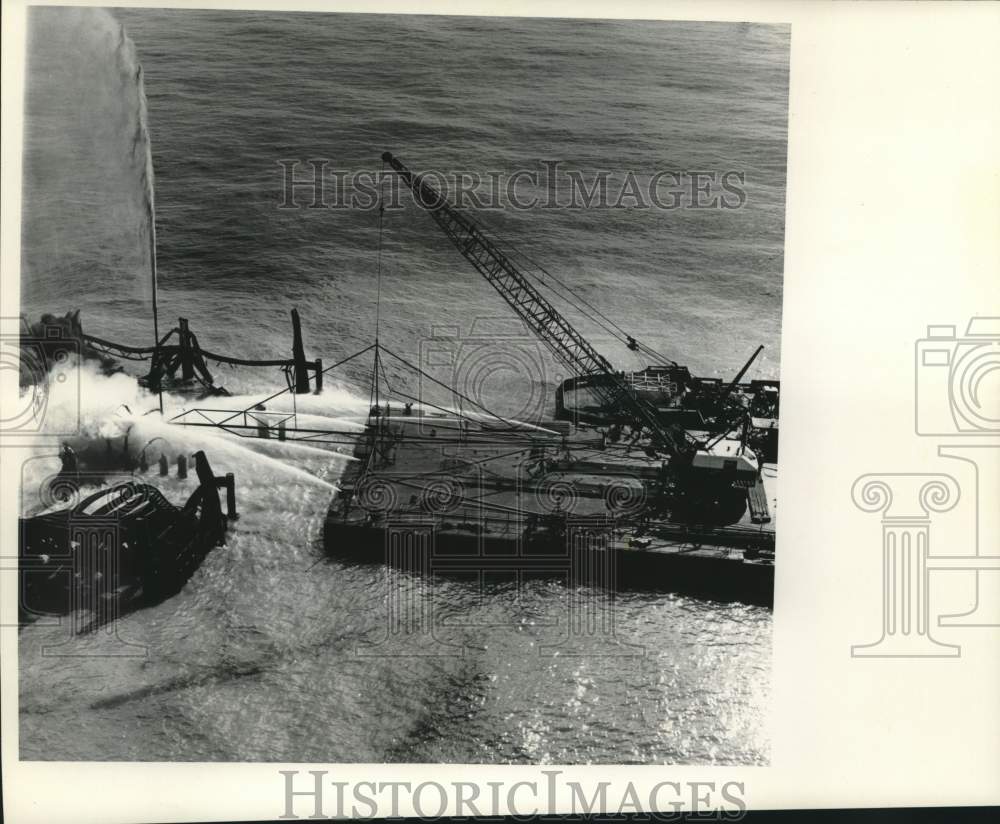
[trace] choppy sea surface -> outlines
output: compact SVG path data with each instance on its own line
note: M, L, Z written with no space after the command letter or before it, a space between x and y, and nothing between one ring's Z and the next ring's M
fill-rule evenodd
M302 314L307 353L332 364L372 342L379 219L371 209L283 209L283 160L327 159L331 169L378 171L387 148L413 169L516 172L554 159L588 177L601 170L647 177L664 170L744 173L746 202L742 209L491 209L482 218L584 299L651 346L702 375L731 377L760 342L767 347L750 376L779 375L789 35L786 27L727 24L119 10L94 37L74 36L86 60L106 47L127 63L113 32L123 23L143 69L155 185L160 327L186 316L206 349L253 358L288 357L292 305ZM621 593L611 607L616 646L597 643L581 657L552 646L565 630L569 595L559 583L482 590L458 581L405 580L413 598L426 599L442 630L387 634L388 581L382 567L350 565L323 554L321 526L345 460L320 449L231 439L208 430L172 430L144 412L156 404L127 374L110 378L81 374L83 425L97 436L129 424L140 440L162 437L178 450L205 448L217 473L234 471L241 515L225 546L212 552L179 596L119 619L116 630L68 639L65 628L38 622L20 631L20 754L25 759L565 763L767 763L771 647L771 611L662 593ZM123 90L67 83L72 48L55 47L59 10L33 9L25 140L22 311L30 317L79 308L86 332L142 346L152 341L141 209L125 197L137 160L122 157L112 127L96 137L111 166L80 171L81 133L100 127L82 114ZM433 328L510 317L507 306L455 251L427 215L410 206L384 214L379 335L385 346L414 359ZM320 422L359 418L367 408L366 366L350 366L297 406ZM537 375L498 370L477 387L487 403L510 404L531 383L547 399L560 372L544 357ZM275 371L218 369L217 380L235 392L234 409L283 386ZM566 314L621 369L645 365L585 316ZM59 462L40 449L24 471L24 512L32 511L32 489ZM49 398L54 417L69 399Z

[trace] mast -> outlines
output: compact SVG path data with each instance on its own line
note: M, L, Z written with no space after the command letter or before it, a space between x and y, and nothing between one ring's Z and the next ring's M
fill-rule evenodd
M148 195L149 199L149 213L150 227L149 238L151 271L152 305L154 333L154 345L153 362L158 363L159 349L158 314L157 293L158 289L156 243L155 214L155 207L152 195L152 189L151 184ZM162 380L158 380L157 387L160 413L163 414Z
M140 127L145 138L146 160L145 176L147 207L149 223L149 240L151 275L152 303L154 334L154 348L152 364L159 363L159 352L160 340L158 328L158 288L156 242L155 207L154 178L152 158L151 142L148 131L143 67L139 64L136 71L136 80L139 99L139 107ZM159 409L162 416L163 411L162 380L157 380ZM124 38L124 28L121 34Z

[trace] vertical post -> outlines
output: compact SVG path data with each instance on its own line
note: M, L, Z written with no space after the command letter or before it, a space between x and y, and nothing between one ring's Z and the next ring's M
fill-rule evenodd
M152 161L147 140L147 161L148 173L147 178L149 182L146 205L147 205L150 229L148 238L150 254L154 349L152 363L151 376L160 362L158 315L158 287L156 241L155 204L152 189ZM159 413L163 413L163 403L161 377L158 371L156 377L151 387L157 391L158 397Z
M227 495L227 517L234 521L238 516L236 509L235 482L234 473L230 472L225 475L225 480Z
M191 346L189 324L187 318L179 318L179 333L181 353L181 358L182 380L192 380L194 376L193 356L191 350Z
M221 543L224 534L225 526L218 497L218 490L215 478L204 452L200 450L194 454L196 472L199 482L199 487L202 493L201 502L202 513L201 520L203 525L209 528L216 543Z
M286 423L284 419L283 419L278 422L278 441L286 441Z
M308 369L305 358L301 330L300 318L297 309L293 308L291 314L293 329L293 356L295 379L295 394L302 394L310 392Z
M177 477L180 479L186 479L188 466L187 455L182 454L177 457Z
M323 363L322 359L316 359L315 364L315 394L321 394L323 389Z
M168 460L165 454L161 453L159 460L159 475L164 477L169 474L169 467Z

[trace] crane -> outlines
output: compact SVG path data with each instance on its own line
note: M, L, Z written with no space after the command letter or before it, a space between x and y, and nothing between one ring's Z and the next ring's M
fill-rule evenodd
M567 319L545 298L505 252L472 220L419 175L415 175L387 150L381 157L399 176L461 254L487 280L528 327L569 371L590 380L586 385L608 409L620 410L635 430L648 433L651 453L668 458L664 466L671 478L675 509L687 509L700 519L719 520L730 523L741 517L746 505L746 490L759 479L759 466L753 453L745 447L735 449L732 441L707 445L676 422L665 420L653 404L636 393L623 376L573 327Z

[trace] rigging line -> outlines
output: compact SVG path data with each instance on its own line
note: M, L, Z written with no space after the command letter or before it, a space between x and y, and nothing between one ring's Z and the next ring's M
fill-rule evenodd
M505 506L491 501L487 501L486 498L503 494L509 494L515 490L502 487L494 488L480 487L480 494L475 497L469 497L468 500L477 504L481 504L483 508L498 507ZM525 491L518 497L529 498L534 498L535 503L544 510L545 506L539 499L540 488L536 488L529 491ZM518 503L512 509L526 515L532 514L533 510L525 508L526 504ZM604 495L577 495L593 500ZM539 515L547 513L535 513Z
M640 342L606 315L584 299L573 294L571 288L543 269L542 271L550 278L561 283L564 288L569 291L569 295L564 294L560 295L583 315L633 351L641 351L659 361L673 365L677 363L665 355ZM555 294L560 294L554 287L543 279L529 273L529 277ZM604 324L600 319L591 315L575 302L579 301L608 322ZM615 329L610 328L607 324L611 324Z
M608 316L582 298L574 298L569 286L550 273L545 268L504 238L499 233L488 226L471 211L461 210L463 215L484 235L494 238L502 243L506 248L498 251L510 257L516 257L528 262L571 293L570 297L559 295L588 318L621 342L626 344L630 350L636 351L640 348L652 357L675 366L676 362L648 346L641 344ZM560 294L555 288L531 272L526 272L525 275L556 294ZM602 322L580 307L581 302L607 322Z
M220 425L238 416L253 411L255 406L268 402L290 391L289 388L285 388L244 409L230 410L219 410L222 411L232 411L232 415L228 418L221 421L216 425ZM324 374L366 353L375 347L373 344L331 365L323 370ZM186 414L188 410L183 410L171 419L171 423Z
M442 407L425 400L421 400L400 390L390 390L391 395L407 400L413 401L423 406L429 407L458 419L464 420L465 418L454 411L445 407ZM451 429L457 433L460 430L447 426L435 420L434 425L434 429Z
M570 286L551 273L542 265L523 252L514 244L502 236L471 213L465 214L486 234L494 237L510 250L510 256L520 258L538 269L548 278L556 282L564 289L569 292L568 296L560 293L545 280L530 272L525 273L536 282L562 297L590 320L595 323L621 342L626 343L634 338L612 319L584 298L576 295ZM647 346L636 342L639 347L649 354L665 362L676 365L673 360ZM594 317L581 307L581 303L598 316ZM602 323L598 317L603 319L607 323Z
M392 394L394 391L391 386L384 368L384 363L380 357L378 362L379 366L379 370L382 376L383 381L385 385L385 389L387 394Z
M379 403L379 382L380 360L379 348L381 292L382 276L382 256L384 217L384 162L383 160L379 178L379 195L378 204L379 208L376 259L376 282L375 331L375 350L372 373L372 389L369 402L376 408Z
M653 359L660 362L676 366L676 362L633 337L608 318L608 322L617 328L615 330L610 327L598 318L592 316L574 301L584 299L574 297L570 287L566 286L567 294L559 291L545 280L529 272L525 274L537 284L566 301L586 318L601 328L632 351L641 352ZM602 314L598 309L594 308L595 313Z
M522 259L539 270L548 278L554 281L571 294L565 299L571 303L587 317L613 334L612 330L581 309L580 302L609 324L623 336L628 337L627 332L612 319L583 298L575 295L570 286L551 273L547 269L524 252L515 244L474 216L470 218L486 233L493 236L504 244L510 251L511 255ZM543 279L534 274L529 272L528 275L557 294L556 290Z
M451 469L436 469L425 472L408 475L393 475L388 478L393 483L433 478L438 476L453 479L460 482L464 476ZM512 457L527 451L521 448L503 454L499 454L474 461L463 462L461 469L463 470L473 467L483 467L483 472L492 472L482 466L488 462L500 459ZM493 472L496 477L505 477Z
M530 441L520 441L507 439L485 440L455 437L425 436L411 434L405 436L409 443L421 445L459 445L468 444L485 449L517 445L517 452L526 452L535 444ZM360 433L354 432L349 434L345 432L345 437L356 436ZM455 460L465 461L463 465L472 465L472 463L460 458ZM210 426L215 424L203 424Z
M375 337L376 345L379 339L380 325L380 304L382 273L382 256L384 213L384 186L385 178L384 169L385 163L383 159L379 182L379 211L378 230L377 253L377 285L376 308Z
M541 277L531 272L525 272L525 276L529 278L540 287L547 290L568 303L585 318L598 326L621 343L627 343L630 336L626 333L613 328L588 312L577 303L577 299L567 286L565 291L561 291Z
M156 226L155 201L152 189L152 181L147 178L147 195L146 202L150 224L149 241L150 258L153 325L155 346L154 345L154 357L160 344L159 339L158 304L157 299L158 290ZM164 410L162 379L157 381L157 389L159 412L162 419ZM152 173L152 157L147 139L147 155L148 171ZM139 73L140 93L141 96L142 70L140 66Z
M477 498L461 495L455 495L460 502L459 506L466 505L473 509L487 510L509 514L514 514L522 516L526 515L535 514L516 507L507 506L487 501L482 498ZM421 490L425 490L426 487L404 481L399 481L400 486ZM457 509L454 518L460 514L467 518L472 513L460 513ZM504 490L491 490L488 494L496 494Z
M574 295L571 288L565 283L547 271L543 266L519 249L516 245L470 213L463 212L485 234L490 236L504 245L504 251L508 256L518 258L541 271L548 278L554 281L571 294L567 295L560 292L543 278L530 271L524 274L540 285L558 295L571 304L586 317L622 342L628 337L627 333L617 324L583 299ZM605 319L608 323L603 323L581 307L580 303L586 305L595 313ZM615 329L610 328L608 324Z
M431 402L408 394L400 390L392 390L392 394L398 398L413 401L421 406L431 408L443 413L457 420L475 422L476 419L446 407L439 406ZM532 444L539 440L532 433L538 432L539 437L548 436L555 436L555 432L533 424L526 424L518 427L511 427L522 437L527 439L523 443ZM449 426L440 419L429 418L422 423L426 426L432 426L436 430L449 431L459 433L461 429ZM437 439L425 438L421 440L410 436L413 440L422 442L455 443L462 443L463 439ZM470 439L480 442L490 443L490 441L480 440L482 432L467 433L466 440ZM509 435L503 438L497 438L495 442L511 442L513 437ZM525 425L532 428L524 429Z
M459 436L460 430L441 424L440 419L435 418L417 419L424 427L432 428L437 432L457 433L452 435L422 435L409 433L405 436L408 441L415 444L439 445L468 444L478 447L486 448L518 445L518 451L526 451L531 447L539 445L539 441L526 436L509 435L495 438L483 437L483 433L479 432L464 433ZM556 446L553 442L541 441L541 445L555 450ZM357 436L361 433L355 431L351 432L345 431L341 434ZM401 417L395 416L389 420L399 421ZM297 430L301 431L314 431L312 430Z
M512 428L517 429L523 429L524 425L507 419L495 413L491 410L461 393L457 390L436 379L393 351L383 347L387 353L403 363L404 365L423 376L429 380L468 402L477 408L482 410L492 417Z

